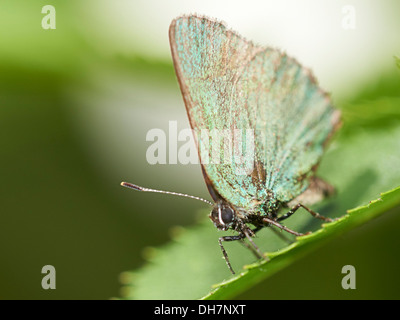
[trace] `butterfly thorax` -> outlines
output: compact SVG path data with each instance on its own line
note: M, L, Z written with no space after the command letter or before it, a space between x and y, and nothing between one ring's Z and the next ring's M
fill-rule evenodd
M266 216L269 218L275 218L278 212L281 208L283 203L279 201L279 200L272 196L267 199L259 208L257 215L262 216L262 217Z

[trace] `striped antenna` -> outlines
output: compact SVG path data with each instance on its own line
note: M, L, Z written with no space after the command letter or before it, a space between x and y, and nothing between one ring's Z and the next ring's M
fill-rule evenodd
M131 183L126 182L122 182L121 185L121 186L125 187L139 191L148 192L158 193L174 195L178 196L185 197L202 201L210 205L213 205L213 203L205 199L199 197L193 196L186 194L159 190L142 187Z

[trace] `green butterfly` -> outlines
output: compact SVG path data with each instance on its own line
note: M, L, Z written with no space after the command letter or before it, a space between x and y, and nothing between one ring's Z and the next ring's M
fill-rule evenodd
M171 50L176 73L197 145L204 178L214 203L200 198L178 193L150 189L123 182L122 185L139 191L160 192L198 199L213 205L210 217L216 227L221 230L233 229L238 235L219 237L219 243L229 269L234 273L222 242L240 240L259 258L264 256L252 239L258 230L272 225L297 236L302 235L284 226L280 222L289 217L301 207L316 217L328 221L332 221L306 207L333 193L335 188L314 175L328 140L340 125L340 112L333 107L329 95L320 88L310 71L302 66L294 59L276 49L256 45L230 30L222 23L205 17L191 15L180 17L172 21L169 31ZM231 133L231 139L226 139L232 144L228 147L218 139L202 139L205 133ZM235 150L243 153L244 145L252 147L251 157L245 163L235 160ZM232 142L239 129L238 137L243 137L245 132L252 138L235 149ZM287 213L277 215L282 207L291 208ZM248 239L249 244L245 243L243 239Z

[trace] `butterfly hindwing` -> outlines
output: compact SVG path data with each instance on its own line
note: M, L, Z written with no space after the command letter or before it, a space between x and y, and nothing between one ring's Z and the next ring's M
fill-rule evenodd
M324 150L325 144L328 138L337 127L340 121L340 112L334 109L328 95L320 89L311 73L300 65L297 61L274 49L267 48L255 56L247 66L243 73L243 79L247 86L243 90L247 98L246 107L249 111L249 115L256 133L257 150L257 157L263 162L266 172L266 178L265 187L273 192L278 200L285 202L289 201L307 189L314 172L315 167L319 162Z

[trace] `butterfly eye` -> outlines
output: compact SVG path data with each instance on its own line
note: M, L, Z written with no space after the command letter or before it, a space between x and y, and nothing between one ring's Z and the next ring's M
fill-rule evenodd
M220 202L213 209L210 215L210 217L216 227L221 230L227 230L227 229L232 227L232 222L234 222L235 218L235 214L233 209L228 205L224 203Z
M224 207L220 209L220 212L219 219L224 225L228 225L233 222L234 218L234 214L233 210L229 207Z

